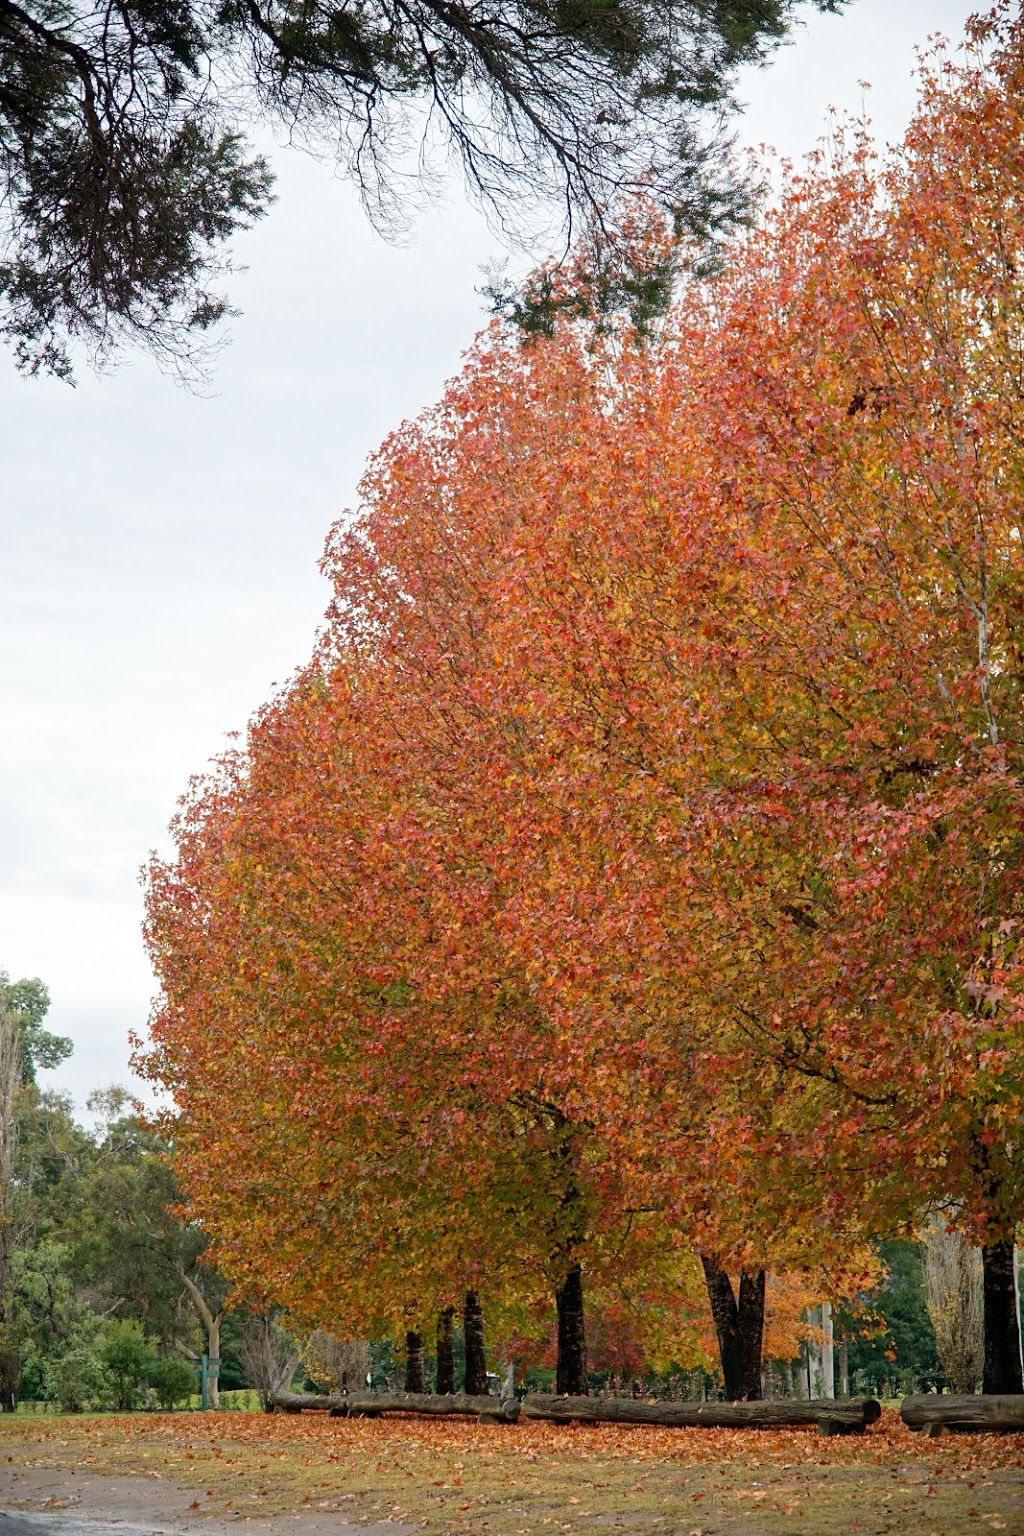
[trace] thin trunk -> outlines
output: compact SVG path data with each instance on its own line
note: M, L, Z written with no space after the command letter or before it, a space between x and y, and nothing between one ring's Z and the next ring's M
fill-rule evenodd
M478 1295L473 1290L465 1294L463 1316L465 1359L464 1391L468 1395L484 1395L488 1392L482 1311Z
M219 1409L220 1336L222 1313L212 1316L207 1328L208 1346L207 1351L208 1359L211 1364L208 1376L208 1401L211 1409Z
M718 1341L726 1396L731 1401L751 1401L760 1399L760 1378L765 1306L766 1275L763 1268L752 1274L741 1270L738 1300L728 1275L714 1258L701 1256Z
M849 1371L849 1348L847 1336L844 1334L841 1341L840 1350L840 1394L843 1398L850 1396Z
M175 1264L176 1271L184 1284L206 1330L208 1359L216 1362L219 1373L220 1353L220 1330L224 1310L213 1312L201 1290L182 1265ZM219 1374L211 1374L208 1379L208 1400L210 1408L216 1410L219 1406Z
M823 1336L821 1353L822 1369L822 1396L828 1399L835 1399L835 1376L834 1329L831 1303L822 1303L821 1311Z
M438 1395L449 1395L455 1392L454 1371L453 1330L454 1309L449 1307L440 1311L437 1318L436 1339L436 1391Z
M1022 1379L1020 1337L1014 1278L1014 1241L1012 1231L995 1242L982 1246L984 1339L983 1394L1021 1394L1024 1390Z
M424 1349L422 1333L409 1330L406 1334L406 1362L404 1391L421 1394L425 1392L424 1371Z
M578 1262L571 1264L565 1279L556 1292L558 1327L556 1386L557 1393L579 1396L589 1396L582 1273L581 1266Z

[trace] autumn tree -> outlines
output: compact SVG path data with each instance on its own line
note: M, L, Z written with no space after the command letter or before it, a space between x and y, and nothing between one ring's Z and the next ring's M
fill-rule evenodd
M743 850L728 922L748 1032L793 1073L834 1089L835 1116L820 1163L835 1187L860 1135L873 1128L875 1200L899 1202L905 1148L914 1148L913 1201L965 1204L984 1258L985 1391L1021 1390L1012 1262L1020 1170L1013 1131L1017 1050L1016 937L1020 896L1016 641L1020 544L1014 501L1021 312L1017 260L1020 27L1007 8L975 29L962 63L940 59L923 74L920 106L902 151L880 167L856 133L833 168L817 167L788 185L780 205L679 341L682 387L714 378L715 400L697 396L709 468L707 506L733 543L731 580L715 597L715 642L728 638L727 666L713 669L732 737L722 787L743 809L722 854Z
M611 824L608 805L629 800L635 764L617 765L593 731L599 676L584 652L605 639L566 582L578 576L584 595L609 587L622 556L588 522L610 482L630 500L638 456L609 407L627 411L628 374L606 390L604 361L584 347L554 339L527 356L497 333L483 345L438 411L389 442L366 482L367 514L330 547L338 603L318 662L254 723L246 749L194 792L177 825L177 861L152 866L149 936L165 993L149 1067L175 1095L181 1116L175 1132L184 1180L229 1272L326 1325L368 1330L384 1305L398 1333L419 1335L421 1318L453 1304L452 1277L473 1288L472 1254L492 1291L529 1294L542 1280L557 1303L560 1390L586 1391L584 1276L599 1287L609 1264L653 1298L697 1241L713 1286L730 1394L759 1392L765 1262L792 1248L793 1202L736 1195L788 1132L770 1120L727 1141L720 1065L695 1030L689 1063L650 1037L651 1007L610 1006L578 958L623 888L613 864L639 830L630 816ZM248 1148L224 1139L219 1096L228 1084L252 1136ZM729 1307L728 1260L750 1275ZM552 507L572 495L584 510L552 524ZM683 975L676 968L662 1006L681 1006ZM592 696L579 699L580 654ZM337 1222L352 1234L338 1259Z
M315 663L255 723L247 746L185 804L175 863L152 867L149 938L165 990L150 1067L178 1097L185 1176L230 1262L327 1302L325 1251L340 1208L355 1214L373 1175L397 1243L367 1237L350 1296L384 1297L405 1333L474 1285L470 1254L485 1253L506 1285L508 1238L556 1294L567 1368L559 1386L584 1382L583 1278L614 1254L636 1274L666 1248L701 1256L730 1394L758 1392L766 1272L849 1262L829 1283L838 1300L864 1238L909 1229L929 1206L957 1205L983 1249L987 1391L1020 1387L1012 1263L1020 1171L1016 1145L1020 1011L1016 463L1018 32L1007 11L973 32L975 52L924 74L920 109L902 150L881 166L857 131L837 156L785 181L776 204L711 283L692 281L667 325L645 338L630 315L608 334L577 309L520 340L494 327L435 409L391 437L368 470L360 515L334 531L325 562L337 594ZM221 1089L251 1078L250 1109L276 1156L229 1148L215 1114Z

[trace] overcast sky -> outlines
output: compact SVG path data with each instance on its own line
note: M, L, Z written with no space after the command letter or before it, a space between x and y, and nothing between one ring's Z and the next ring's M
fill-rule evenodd
M144 1029L154 985L141 947L139 868L151 848L167 848L166 826L188 781L307 655L328 594L316 566L328 526L351 504L364 461L387 432L434 400L482 322L480 268L502 254L500 242L453 185L445 201L420 218L405 249L388 246L370 230L351 190L313 162L291 151L275 153L278 201L266 221L239 244L248 271L232 280L231 296L243 311L215 373L213 398L195 398L143 361L99 380L83 372L76 390L52 381L25 381L0 354L0 415L3 457L0 531L0 970L44 978L53 993L50 1026L76 1042L73 1060L44 1078L83 1099L96 1086L129 1081L127 1033ZM854 0L843 16L816 16L765 72L744 79L740 139L798 157L823 133L830 107L858 112L869 80L868 110L882 139L898 139L912 107L914 51L936 28L958 37L977 0Z

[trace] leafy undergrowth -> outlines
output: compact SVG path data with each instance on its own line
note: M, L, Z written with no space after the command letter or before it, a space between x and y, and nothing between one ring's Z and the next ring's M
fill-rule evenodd
M425 1536L526 1536L546 1532L593 1536L606 1531L693 1536L847 1536L884 1536L953 1536L968 1529L1024 1536L1024 1445L1020 1436L946 1436L932 1441L909 1433L892 1410L864 1437L832 1439L807 1431L660 1430L646 1427L552 1425L535 1423L490 1428L458 1420L389 1419L351 1422L312 1415L273 1417L242 1413L197 1414L0 1421L0 1442L5 1462L159 1476L181 1487L182 1508L227 1519L332 1512L349 1521L390 1519L413 1525Z

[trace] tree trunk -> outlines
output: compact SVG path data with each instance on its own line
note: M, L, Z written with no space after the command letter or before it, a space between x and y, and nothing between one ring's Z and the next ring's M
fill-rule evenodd
M982 1246L984 1338L983 1394L1024 1394L1021 1366L1020 1337L1014 1278L1014 1240L1012 1232L995 1242Z
M176 1263L173 1267L185 1286L206 1330L208 1359L216 1361L219 1372L220 1354L220 1329L223 1318L223 1309L213 1312L199 1286L188 1274L183 1266ZM217 1409L219 1405L219 1374L214 1374L208 1377L208 1401L211 1409Z
M849 1348L847 1336L844 1334L841 1341L840 1350L840 1396L844 1398L850 1396L849 1366Z
M585 1330L584 1303L581 1265L577 1262L571 1265L565 1279L556 1292L556 1300L558 1323L556 1393L577 1396L588 1396L587 1357Z
M468 1396L487 1395L488 1389L484 1340L484 1329L482 1311L478 1295L473 1290L465 1294L463 1318L465 1353L464 1393Z
M422 1334L409 1330L406 1334L406 1365L404 1391L423 1395L425 1390L424 1381L424 1350Z
M436 1394L441 1395L453 1394L455 1390L454 1373L453 1328L454 1308L448 1307L439 1312L437 1320L436 1339Z
M822 1303L821 1311L823 1336L821 1353L822 1365L822 1397L832 1400L835 1396L835 1375L834 1328L831 1303Z
M731 1401L754 1401L760 1399L760 1377L765 1305L766 1276L763 1267L753 1274L741 1270L738 1302L728 1275L715 1259L702 1254L701 1258L718 1340L726 1397Z
M209 1361L216 1362L216 1370L208 1375L208 1400L210 1408L215 1410L219 1408L220 1335L222 1316L221 1312L211 1317L207 1330L208 1347L207 1351Z

